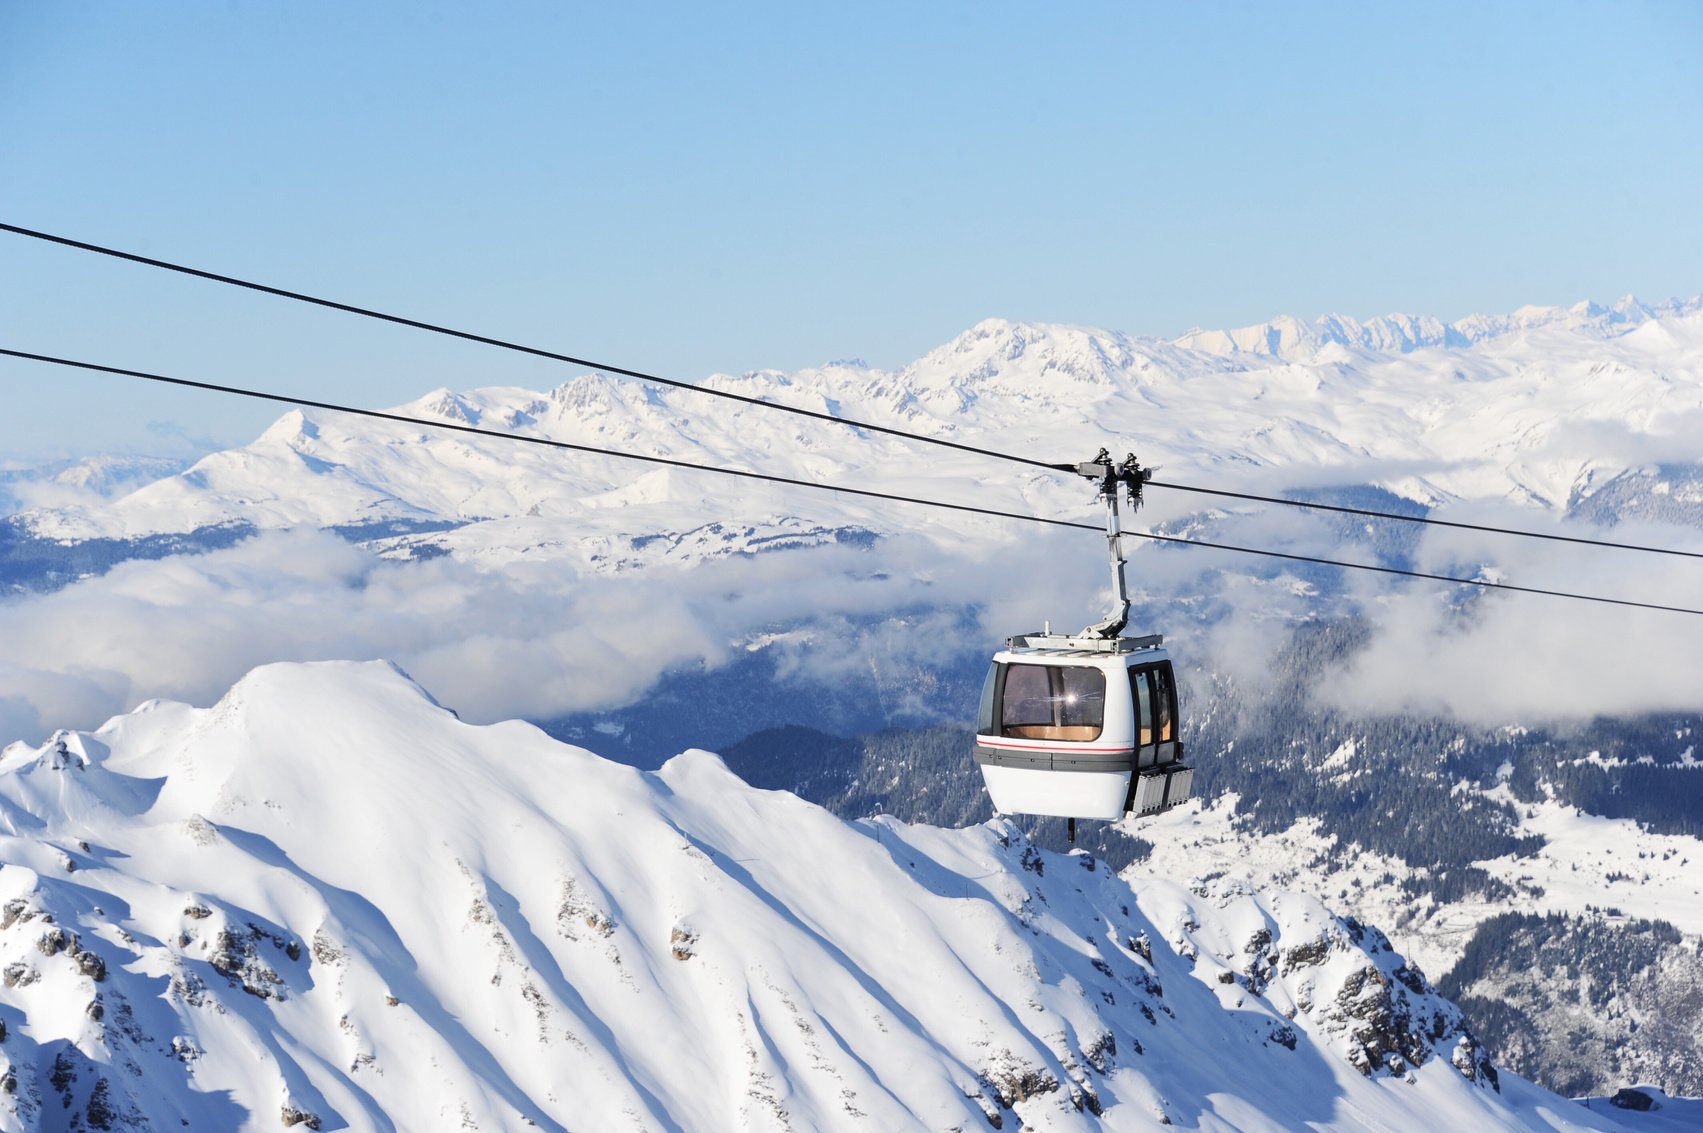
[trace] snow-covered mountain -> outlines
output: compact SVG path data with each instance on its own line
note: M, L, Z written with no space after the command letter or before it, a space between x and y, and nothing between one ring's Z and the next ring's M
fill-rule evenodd
M1194 894L1161 880L1129 884L1082 856L1042 853L1002 822L952 832L882 820L848 824L788 794L749 789L708 752L688 751L652 774L609 763L521 724L465 725L389 664L264 666L207 709L153 701L91 733L67 732L0 752L0 1128L19 1130L217 1128L724 1130L907 1129L1567 1130L1639 1128L1494 1071L1457 1014L1380 934L1293 892Z
M1049 460L1087 459L1098 447L1134 451L1170 479L1268 491L1310 484L1379 484L1422 503L1534 506L1558 515L1616 476L1663 462L1696 462L1695 428L1703 421L1703 298L1649 308L1628 299L1612 307L1534 308L1446 325L1427 318L1395 316L1364 323L1333 315L1307 325L1291 318L1230 332L1194 332L1169 342L1083 327L987 320L897 372L840 364L788 374L771 371L708 378L704 386ZM634 534L687 533L713 520L753 525L754 536L788 527L914 529L925 522L961 535L987 525L690 473L314 411L291 411L258 439L104 506L33 510L23 516L30 531L50 539L127 538L231 524L339 527L396 523L457 528L423 540L456 554L506 559L583 540L600 547L598 566L628 561L607 545ZM505 387L433 392L395 412L576 443L966 502L1084 513L1080 491L1027 469L620 379L585 374L546 392ZM1155 489L1150 507L1162 515L1194 512L1202 501Z
M0 460L0 507L9 513L29 508L56 508L103 502L184 470L192 462L187 459L165 457L97 455L38 463Z
M1356 353L1397 354L1433 347L1464 347L1538 328L1558 327L1587 335L1606 338L1620 335L1654 321L1694 314L1703 309L1703 297L1647 305L1629 295L1606 307L1587 299L1569 307L1525 306L1507 315L1474 315L1449 324L1430 316L1390 315L1363 321L1337 314L1319 317L1310 323L1288 316L1233 330L1192 330L1173 341L1190 349L1221 354L1262 354L1290 361L1312 361L1333 345Z
M34 509L0 524L0 706L0 741L98 721L160 694L211 705L243 671L275 659L395 657L469 719L526 716L599 751L658 755L800 723L842 734L966 715L988 646L1045 618L1096 617L1105 571L1096 537L739 481L318 412L289 413L257 440L111 501ZM1529 597L1462 605L1432 586L1398 590L1206 552L1144 549L1132 557L1140 609L1191 669L1183 705L1205 786L1241 795L1128 833L1154 842L1138 873L1192 883L1197 903L1295 888L1384 927L1415 966L1440 979L1483 925L1506 910L1596 918L1604 908L1703 932L1691 870L1703 843L1685 815L1703 777L1693 774L1700 640L1681 622ZM852 364L711 378L706 384L1051 460L1133 450L1170 480L1434 510L1439 516L1703 548L1703 303L1538 309L1468 320L1287 321L1167 342L1078 327L987 321L897 372ZM498 387L431 394L401 409L409 415L1013 510L1096 520L1081 481L591 374L544 392ZM1422 539L1153 489L1140 524L1265 546L1683 604L1703 605L1694 566L1433 532ZM1650 1040L1642 991L1601 1013L1602 1043ZM1408 815L1463 819L1480 843L1403 840ZM962 787L937 768L916 778L917 817L950 824L922 806ZM1703 1004L1658 1002L1680 1034L1703 1037ZM1542 735L1544 720L1592 720L1593 740ZM1545 1027L1541 999L1562 1002L1552 975L1521 1001ZM1307 667L1290 668L1300 631L1318 630ZM1579 658L1609 658L1580 683ZM1624 1081L1614 1065L1590 1087ZM1507 986L1499 970L1470 986Z

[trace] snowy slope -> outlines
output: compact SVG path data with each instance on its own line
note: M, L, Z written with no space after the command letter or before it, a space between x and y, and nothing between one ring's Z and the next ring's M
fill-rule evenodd
M53 508L100 502L124 494L185 469L192 461L162 457L140 457L107 455L34 464L0 458L0 508L13 512L27 508Z
M1269 490L1311 483L1378 483L1428 504L1471 502L1537 507L1559 514L1608 481L1662 459L1696 461L1695 429L1703 416L1703 299L1648 308L1629 300L1612 307L1534 308L1447 325L1423 318L1284 320L1231 332L1193 332L1171 342L1082 327L987 320L897 372L841 363L791 374L768 371L707 379L710 387L1051 460L1085 460L1100 446L1136 452L1171 478ZM502 562L540 549L604 567L621 562L634 534L682 533L714 520L751 525L755 536L784 524L983 532L987 523L724 479L312 411L294 411L249 446L208 456L183 474L146 487L109 506L38 509L26 515L32 531L51 538L130 537L231 523L332 526L397 521L458 523L460 531L423 539L464 556ZM1076 487L1018 468L663 388L586 374L545 393L509 387L433 392L396 412L560 440L981 504L1089 514ZM1153 492L1158 514L1193 512L1201 501ZM577 541L591 535L607 544L595 563Z
M1374 931L1335 917L1312 899L1280 891L1200 897L1167 882L1124 883L1084 857L1042 854L1001 823L954 832L882 821L848 825L790 795L746 788L710 753L687 752L653 774L614 765L520 724L465 725L387 663L332 663L258 668L208 710L154 701L92 733L61 733L38 749L15 744L0 754L0 1060L0 1129L139 1128L570 1129L1405 1129L1635 1129L1490 1069L1448 1005Z
M1207 889L1296 887L1326 895L1382 925L1398 948L1427 976L1437 977L1448 971L1480 922L1506 911L1579 915L1609 905L1620 915L1666 921L1693 938L1703 938L1703 886L1694 863L1703 859L1703 843L1695 838L1654 833L1632 820L1601 818L1555 802L1529 808L1515 832L1542 836L1544 845L1523 857L1508 856L1475 863L1516 888L1513 900L1475 896L1445 903L1417 899L1402 886L1414 873L1409 863L1355 846L1342 847L1334 836L1321 835L1317 819L1304 819L1287 831L1260 835L1236 824L1238 798L1234 794L1192 804L1144 822L1136 829L1155 846L1150 855L1130 871L1137 876L1210 878Z

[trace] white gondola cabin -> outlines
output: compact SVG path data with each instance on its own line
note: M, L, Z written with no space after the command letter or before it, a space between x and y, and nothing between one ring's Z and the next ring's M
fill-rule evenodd
M1193 770L1184 764L1174 672L1160 636L1122 637L1129 611L1118 509L1120 486L1127 488L1132 509L1140 505L1142 484L1151 476L1131 456L1115 467L1103 448L1094 462L1065 467L1100 483L1100 494L1107 504L1107 534L1116 604L1109 618L1074 635L1045 632L1012 637L993 660L981 695L974 754L996 811L1066 817L1073 840L1075 818L1108 819L1159 813L1191 797Z
M1126 813L1155 814L1189 797L1193 771L1181 763L1182 745L1177 733L1178 710L1172 666L1159 637L1099 639L1033 633L1009 639L1007 649L995 655L983 689L978 717L975 755L996 811L1113 820Z

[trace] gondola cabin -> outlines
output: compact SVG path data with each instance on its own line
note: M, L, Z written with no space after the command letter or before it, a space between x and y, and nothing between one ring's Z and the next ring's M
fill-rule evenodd
M975 753L994 807L999 812L1114 820L1127 813L1147 815L1168 809L1189 798L1193 772L1184 764L1173 666L1158 635L1137 638L1081 636L1043 633L1014 636L992 661L980 702Z

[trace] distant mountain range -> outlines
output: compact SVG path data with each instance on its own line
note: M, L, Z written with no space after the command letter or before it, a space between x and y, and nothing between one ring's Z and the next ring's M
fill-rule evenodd
M1464 348L1535 329L1550 328L1605 338L1624 334L1650 323L1691 316L1703 309L1703 296L1648 305L1629 295L1606 307L1588 299L1569 307L1525 306L1507 315L1473 315L1448 324L1430 316L1390 315L1361 321L1342 315L1325 315L1309 323L1289 316L1234 330L1193 330L1171 341L1187 349L1218 354L1261 354L1289 361L1313 361L1330 345L1375 354L1401 354L1427 348Z
M1087 459L1100 447L1136 453L1171 479L1274 489L1373 483L1427 505L1538 507L1559 515L1616 477L1655 463L1695 463L1694 429L1703 416L1703 297L1648 307L1626 299L1612 307L1534 308L1446 324L1422 317L1283 319L1234 331L1195 331L1170 342L1081 327L987 320L897 372L840 364L788 374L772 371L708 377L703 386L1053 461ZM786 492L690 473L306 410L288 413L251 445L207 456L190 468L99 507L33 508L19 516L29 533L53 540L144 537L223 525L351 527L388 523L454 525L458 531L425 540L452 553L499 557L554 547L560 553L625 536L689 531L712 519L751 523L766 533L789 523L897 531L918 526L917 514L797 491ZM1082 512L1081 492L1019 467L616 378L584 374L544 392L505 387L433 392L393 412L582 444L960 500ZM1154 490L1154 511L1186 514L1203 501ZM926 520L961 535L987 525L935 514Z

